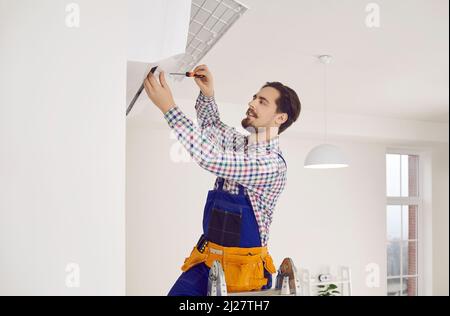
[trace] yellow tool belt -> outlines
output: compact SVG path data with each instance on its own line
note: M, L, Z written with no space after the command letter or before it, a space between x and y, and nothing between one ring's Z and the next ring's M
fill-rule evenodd
M204 248L204 252L200 252L195 246L188 258L186 258L182 267L182 271L186 271L198 264L204 263L210 268L215 260L219 260L223 268L228 292L238 292L245 291L260 290L263 286L267 284L268 279L264 277L264 268L271 274L275 273L276 269L266 247L243 248L237 247L224 247L209 241Z

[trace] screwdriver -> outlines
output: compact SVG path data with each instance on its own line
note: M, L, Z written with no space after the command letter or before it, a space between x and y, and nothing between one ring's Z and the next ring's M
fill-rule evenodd
M202 75L197 75L193 72L188 72L184 73L170 73L170 75L180 75L190 77L203 78L206 76Z

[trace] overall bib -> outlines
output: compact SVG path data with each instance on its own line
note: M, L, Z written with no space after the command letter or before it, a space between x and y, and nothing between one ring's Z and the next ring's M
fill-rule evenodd
M225 273L228 292L268 289L272 288L272 274L276 272L272 259L268 253L266 247L261 247L259 229L250 200L244 193L244 187L238 183L239 193L235 195L223 190L224 179L219 177L218 189L209 191L204 209L203 220L203 234L182 267L183 272L173 286L168 295L173 296L207 296L207 291L209 270L214 260L220 260Z

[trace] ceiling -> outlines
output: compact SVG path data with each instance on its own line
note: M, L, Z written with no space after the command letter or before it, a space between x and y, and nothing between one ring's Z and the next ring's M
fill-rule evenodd
M380 7L380 28L368 28L365 23L367 14L366 5L372 1L354 0L241 0L250 8L244 15L200 62L208 65L214 75L216 98L221 101L246 106L253 95L267 81L280 81L296 90L302 103L302 111L324 111L324 66L316 59L319 54L331 54L334 60L328 67L328 112L343 113L437 122L448 122L449 104L449 92L448 0L377 0ZM199 90L193 80L186 77L182 82L170 82L175 99L195 99Z

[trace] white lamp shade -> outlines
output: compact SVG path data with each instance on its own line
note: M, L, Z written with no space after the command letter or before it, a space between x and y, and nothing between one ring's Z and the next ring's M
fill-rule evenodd
M307 156L304 163L304 167L307 168L325 169L328 168L339 168L348 167L348 161L347 159L340 149L336 146L328 144L322 144L312 149Z

